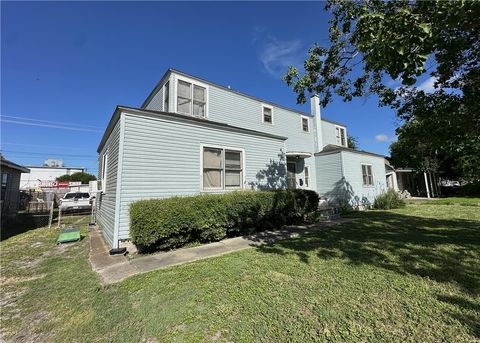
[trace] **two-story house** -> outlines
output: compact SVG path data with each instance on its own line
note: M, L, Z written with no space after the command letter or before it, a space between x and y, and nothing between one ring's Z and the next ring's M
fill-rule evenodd
M169 68L140 108L117 106L98 148L101 189L97 197L97 220L109 245L116 248L120 241L129 239L129 206L133 201L150 198L157 198L246 189L306 188L314 190L332 202L347 201L355 207L363 200L373 201L374 197L387 189L383 156L347 148L347 128L343 125L321 117L318 96L311 97L311 114L302 113Z

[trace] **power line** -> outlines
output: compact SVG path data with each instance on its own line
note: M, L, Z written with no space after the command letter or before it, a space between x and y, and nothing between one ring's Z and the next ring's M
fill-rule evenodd
M97 130L78 127L68 126L57 125L51 124L46 124L30 122L5 119L1 118L0 121L2 122L16 124L30 126L45 127L61 129L77 131L88 132L101 133L102 131L101 130Z
M10 150L3 150L1 151L5 153L22 154L40 156L53 156L74 157L79 157L91 159L98 159L96 155L89 155L69 154L63 154L47 152L41 152L43 153L37 152L22 151Z
M89 148L86 148L73 147L59 146L48 145L28 144L20 143L6 142L1 142L0 145L5 145L22 146L26 147L45 148L61 149L68 150L85 150Z
M38 122L52 124L65 125L83 127L97 129L103 129L103 127L95 126L80 124L65 122L52 121L40 119L38 119L30 117L24 117L5 115L0 115L0 117L3 117L17 120L28 121Z

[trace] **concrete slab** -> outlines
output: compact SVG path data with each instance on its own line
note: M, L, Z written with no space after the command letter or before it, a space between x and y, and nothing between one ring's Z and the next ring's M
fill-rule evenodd
M109 284L121 281L131 276L163 268L193 262L199 260L223 255L229 253L285 239L291 238L292 234L304 234L323 229L349 221L349 219L339 219L341 220L329 221L307 226L289 226L277 231L265 231L252 235L227 239L221 241L190 248L179 249L167 252L160 252L155 254L129 259L123 256L117 256L113 257L108 255L108 249L98 229L91 230L90 241L91 245L90 260L93 270L99 274L103 283Z

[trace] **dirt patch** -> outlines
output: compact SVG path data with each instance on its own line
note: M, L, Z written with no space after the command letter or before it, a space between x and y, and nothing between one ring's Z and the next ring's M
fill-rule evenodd
M44 311L39 311L31 313L24 318L26 323L29 323L28 326L13 336L10 341L6 340L5 342L30 343L34 343L43 342L47 340L51 333L41 332L35 332L35 328L40 321L45 321L47 316L48 316L48 312Z
M3 286L8 285L37 280L45 277L47 275L45 274L40 274L36 275L32 275L27 277L16 276L10 277L2 277L1 279L1 283Z

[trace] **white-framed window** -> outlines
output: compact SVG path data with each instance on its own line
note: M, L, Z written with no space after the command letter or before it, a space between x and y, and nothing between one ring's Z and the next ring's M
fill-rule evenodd
M363 185L366 186L373 186L373 180L372 165L368 164L361 164L362 171L362 175Z
M301 123L302 131L307 133L310 132L310 122L309 117L305 116L301 116Z
M106 191L107 171L108 161L108 150L103 154L102 158L101 173L101 191L104 192Z
M208 146L206 145L201 147L202 175L201 174L202 190L207 191L237 189L243 188L244 170L244 154L243 150L238 149L214 146Z
M345 128L338 126L335 127L336 133L336 144L342 146L347 146Z
M170 83L171 82L167 81L164 86L163 103L163 111L165 112L169 112L169 87Z
M304 174L305 188L309 188L310 186L310 175L309 168L310 167L306 166L304 168Z
M262 122L268 124L272 124L273 126L273 107L265 105L262 105Z
M207 88L194 83L190 82L181 79L177 79L177 101L176 99L177 112L180 113L190 115L201 118L207 118Z

